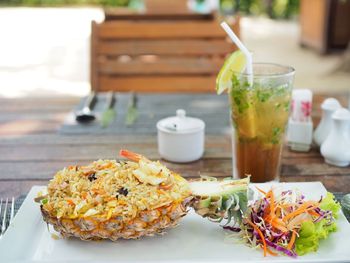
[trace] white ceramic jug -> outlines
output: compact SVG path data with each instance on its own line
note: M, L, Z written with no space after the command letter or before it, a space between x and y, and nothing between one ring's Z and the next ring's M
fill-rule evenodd
M319 146L325 141L331 129L332 121L332 115L337 109L341 108L339 101L334 98L328 98L321 104L322 114L322 118L318 126L315 130L313 138L314 138L315 143Z
M326 162L333 165L343 167L350 165L350 137L348 132L350 120L350 111L344 108L340 108L332 116L332 127L330 132L326 139L321 146L321 153L325 159Z

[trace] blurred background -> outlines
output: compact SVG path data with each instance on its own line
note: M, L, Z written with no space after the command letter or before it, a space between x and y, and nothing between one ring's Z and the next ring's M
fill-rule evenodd
M90 79L90 49L91 21L103 22L108 14L121 13L134 13L141 14L149 12L159 13L164 11L177 13L186 12L204 14L216 12L219 20L239 19L239 33L244 42L254 54L255 61L274 62L293 66L296 70L295 88L307 88L321 92L346 91L350 90L350 1L344 0L217 0L178 0L174 1L158 0L0 0L0 97L9 98L47 96L82 96L87 94L91 88Z

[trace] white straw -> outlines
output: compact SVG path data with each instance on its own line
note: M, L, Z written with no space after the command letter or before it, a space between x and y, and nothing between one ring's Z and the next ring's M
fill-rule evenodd
M223 22L222 21L221 26L225 31L228 35L234 44L243 52L246 57L247 63L247 71L249 84L252 85L253 81L253 76L252 59L252 55L249 51L240 40L232 30L226 22Z

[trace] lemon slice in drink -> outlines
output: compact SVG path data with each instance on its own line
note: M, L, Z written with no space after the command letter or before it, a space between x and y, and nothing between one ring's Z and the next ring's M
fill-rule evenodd
M231 54L225 61L216 79L216 88L217 94L221 94L223 92L231 86L231 80L233 71L234 72L243 72L246 66L246 58L244 54L239 50Z

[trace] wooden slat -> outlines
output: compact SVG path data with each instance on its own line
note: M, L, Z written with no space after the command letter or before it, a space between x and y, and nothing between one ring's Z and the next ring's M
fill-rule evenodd
M72 109L72 107L80 101L81 97L69 97L67 96L63 97L55 96L53 97L23 98L0 98L0 113L9 112L17 113L20 112L66 112Z
M5 160L24 160L25 154L24 156L20 154L21 149L29 147L30 151L34 151L30 146L36 146L36 149L39 150L45 147L52 147L52 149L62 146L69 148L78 147L82 145L86 146L91 145L99 146L101 150L104 149L109 149L112 141L112 147L123 147L127 145L132 148L133 151L139 150L148 157L152 159L160 158L157 149L157 137L150 135L112 135L108 134L104 135L96 135L92 136L88 135L81 135L72 137L53 134L46 134L42 135L34 134L23 137L19 137L15 135L10 136L10 135L0 137L0 149L6 146L10 153L11 152L17 153L17 159L2 159ZM205 154L207 158L231 158L231 135L206 135ZM309 152L296 152L290 151L285 145L283 152L283 158L291 162L293 162L295 158L299 160L304 158L308 160L320 158L320 154L318 149L314 148ZM143 143L147 142L147 148L133 148L137 145L143 144ZM117 142L122 142L122 144L118 144ZM110 150L106 151L106 157L108 152ZM118 158L117 154L114 158Z
M144 61L139 59L135 59L125 62L114 59L108 59L108 60L99 62L98 68L100 73L102 74L119 75L123 76L132 75L153 75L157 76L164 75L187 75L210 74L217 74L220 68L223 63L223 60L206 58L171 58L153 57L148 61Z
M323 176L330 175L328 176L335 175L350 175L350 168L345 168L329 165L325 163L323 158L319 153L318 158L307 158L309 157L289 159L285 157L283 159L282 174L285 176L294 176L298 175L303 176Z
M281 181L284 182L313 182L317 181L322 182L322 183L328 191L333 192L339 192L348 193L350 188L350 176L348 175L339 175L333 174L335 175L323 175L303 176L297 175L289 176L285 176L281 177Z
M12 197L12 196L16 198L20 196L20 195L27 194L34 185L46 185L48 184L48 180L25 180L23 181L1 181L0 186L0 196L3 197Z
M12 162L16 161L20 162L27 161L38 161L42 160L53 161L68 161L72 162L79 161L88 161L98 159L114 159L119 158L118 150L126 147L133 151L141 153L151 159L160 159L157 146L154 137L150 140L141 141L135 140L135 142L131 141L120 141L116 135L114 140L112 140L108 143L98 143L98 141L93 144L75 144L73 143L75 136L69 136L72 143L60 144L20 144L16 145L6 144L8 145L2 144L0 148L0 162ZM209 158L230 158L230 144L226 143L217 143L214 141L206 142L206 149L205 156Z
M61 112L60 111L54 112L56 111L49 112L51 111L26 111L21 113L20 115L18 111L12 112L6 112L6 114L0 114L0 123L10 122L15 121L28 121L32 120L47 121L51 122L54 121L60 122L61 121L65 118L67 114L70 110L69 110Z
M96 68L97 64L97 55L98 43L97 24L94 20L91 23L91 30L90 49L90 79L91 89L97 91L99 90L98 83L98 72Z
M141 143L146 141L150 143L156 144L157 140L156 136L145 135L141 135L135 136L131 134L123 135L116 135L112 134L98 135L94 136L88 135L71 136L69 135L47 134L43 135L34 134L21 137L14 135L0 136L0 149L2 146L31 145L47 146L64 145L75 145L98 144L100 145L109 144L114 141L121 141L127 144L132 142L137 143ZM226 142L225 138L219 138L216 136L214 136L215 140L221 143ZM206 136L206 138L212 138L212 136Z
M204 55L206 56L213 55L224 56L232 52L236 49L234 45L224 40L185 40L144 40L134 41L130 40L116 41L101 41L97 47L97 53L101 55L115 56L124 55L128 55L132 56L139 55L169 55L192 56L200 56Z
M7 135L12 135L21 136L30 134L34 134L51 133L56 131L59 127L62 122L60 119L60 121L50 120L37 120L33 119L35 120L16 120L4 122L2 124L0 121L0 136Z
M207 13L203 14L194 12L188 9L181 10L177 10L167 6L168 10L151 10L148 8L144 11L134 11L129 8L123 9L119 7L117 8L105 8L104 11L105 17L105 21L114 20L140 20L144 21L147 20L188 20L210 20L214 18L214 13ZM169 2L166 3L169 4Z
M172 92L215 92L215 76L202 76L192 77L184 76L180 76L148 77L120 77L120 78L108 76L101 76L99 84L100 91L108 91L112 90L122 92L130 91L141 92L165 92L163 93Z
M106 22L97 25L98 31L98 36L103 39L177 39L210 38L226 38L226 33L222 30L217 22L193 22L173 21L175 22L165 21L160 23L148 22L118 21L116 22Z
M167 1L161 0L144 0L144 2L146 10L150 10L151 14L153 12L167 12L182 13L187 12L185 13L193 12L188 7L188 1L186 0Z

